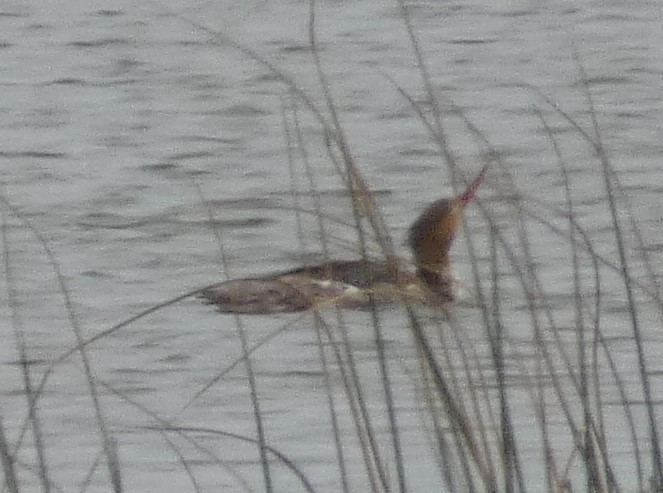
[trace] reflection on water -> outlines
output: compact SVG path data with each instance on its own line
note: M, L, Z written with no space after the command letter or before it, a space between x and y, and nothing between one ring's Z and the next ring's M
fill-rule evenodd
M310 112L278 79L237 50L156 6L114 5L112 10L94 2L49 2L42 5L6 4L0 13L5 147L0 153L3 194L14 208L3 202L6 276L0 386L2 426L13 451L28 413L19 349L23 344L35 387L52 361L76 346L78 337L90 338L151 306L222 279L287 269L328 252L343 258L356 258L359 250L345 187L329 158L324 134ZM596 375L615 476L627 492L636 486L631 429L622 404L628 401L636 437L647 469L648 427L627 301L602 176L593 151L566 118L543 100L543 94L589 132L592 126L570 40L575 43L587 73L603 140L637 221L656 276L660 280L660 138L660 36L656 3L624 7L551 2L514 7L512 2L414 3L409 7L442 109L450 147L465 178L474 175L489 152L455 114L448 98L461 107L497 150L509 173L494 163L477 207L467 217L488 304L495 301L487 283L497 270L505 341L505 375L527 484L537 488L544 475L536 395L543 395L552 443L559 447L558 468L573 462L572 482L582 490L564 413L578 417L581 408L562 409L552 393L557 382L542 369L540 345L549 345L559 384L572 403L580 385L579 340L596 352ZM235 436L256 438L254 415L236 320L188 298L110 332L89 345L88 356L103 415L116 442L126 491L238 490L263 489L255 444ZM428 111L418 70L396 5L357 1L320 4L318 12L320 54L353 156L373 190L401 255L406 227L427 202L452 192L451 180L435 143L391 78ZM327 388L332 391L352 491L369 489L335 349L350 346L380 448L388 456L392 447L371 316L366 312L327 313L321 326L312 315L243 318L268 443L297 464L317 492L341 490ZM87 491L107 491L109 482L81 355L75 352L52 368L38 405L50 480L65 492L90 482ZM222 5L216 2L201 6L183 3L176 11L249 47L288 73L322 107L322 95L308 45L308 4L261 2ZM438 468L415 349L404 308L391 307L380 312L409 489L422 492L445 485ZM459 391L495 404L497 383L479 304L469 302L453 309L453 322L434 323L423 313L429 339ZM661 400L660 323L636 237L630 229L624 231L655 403ZM29 432L21 439L16 470L24 492L39 484L34 436ZM549 135L558 141L572 183L578 262L573 268L563 178ZM276 455L270 456L277 491L303 491L302 482ZM33 225L54 253L71 296L70 310L52 266L36 236L16 215L17 211ZM464 237L454 249L458 272L470 291L477 291ZM529 252L546 296L528 299L534 282L513 268L509 255L523 268ZM185 435L153 429L164 425L198 429ZM490 253L497 231L504 242L493 266ZM575 310L576 289L585 296L581 326ZM516 198L531 215L525 225L517 221ZM210 225L221 235L228 270L223 269L218 244ZM289 173L288 154L296 156L296 173ZM626 220L626 202L619 196L619 216ZM537 113L542 110L550 130L546 132ZM488 210L496 230L492 232L483 212ZM518 235L528 238L526 252Z

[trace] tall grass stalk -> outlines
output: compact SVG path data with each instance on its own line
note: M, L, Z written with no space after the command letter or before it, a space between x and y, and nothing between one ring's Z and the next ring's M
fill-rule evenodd
M83 371L88 387L88 391L96 419L97 431L105 457L105 461L113 491L117 493L123 492L121 471L116 447L109 430L102 408L97 388L97 384L91 363L84 345L82 333L67 284L61 270L60 264L49 243L27 218L2 195L0 195L0 203L16 217L33 236L41 247L49 263L57 283L67 317L74 335L83 367ZM36 412L37 402L41 386L33 393L29 387L25 389L29 396L28 423L32 426L33 432L41 436L41 427L37 423ZM40 441L37 452L40 466L40 475L45 491L50 491L50 485L45 468L44 447ZM20 447L22 439L18 439L16 446L16 451ZM10 270L7 270L8 280L11 280ZM24 382L31 380L27 376ZM30 369L24 368L24 373ZM35 439L41 441L40 437Z
M34 450L36 454L40 481L43 491L51 492L51 482L49 476L39 409L35 402L35 395L29 350L25 341L23 324L20 313L13 269L13 258L8 237L8 225L5 214L2 214L2 243L5 277L7 286L8 302L11 312L11 319L16 345L18 350L22 376L22 382L29 410L28 421L31 429L34 442ZM6 470L7 484L10 489L17 487L15 473L13 466L14 459L8 451L6 456L7 466Z
M240 353L233 360L221 361L175 414L158 412L100 377L88 353L92 345L210 287L198 288L154 305L85 337L60 263L48 240L2 195L0 204L34 239L47 259L75 342L49 362L39 380L33 372L26 328L22 323L13 256L16 249L3 216L2 243L8 302L27 407L17 439L12 443L5 429L6 415L0 415L0 462L7 491L21 492L19 452L26 447L34 448L38 484L43 492L57 489L50 463L49 421L42 417L46 385L60 365L77 355L81 362L97 438L97 454L81 483L81 489L91 488L99 468L106 466L108 487L117 493L123 491L122 439L107 419L106 396L112 396L150 423L130 429L159 437L194 491L205 491L194 462L200 457L232 478L242 490L257 489L233 461L232 446L244 445L256 451L255 467L264 491L278 491L281 478L288 475L303 492L322 491L317 478L288 454L288 441L272 443L270 403L263 400L261 374L254 369L258 349L267 349L279 338L301 327L309 329L324 402L319 440L333 439L331 459L339 491L414 492L420 459L410 452L413 433L424 434L434 477L429 482L447 491L539 492L528 471L536 455L547 491L628 492L633 482L640 491L661 491L663 476L656 403L645 322L646 311L651 305L663 319L663 301L658 275L605 144L588 76L578 53L574 51L579 82L591 120L591 132L539 91L531 87L542 107L533 110L561 185L563 201L554 206L519 190L511 168L484 130L461 108L438 91L407 4L401 0L397 4L418 74L425 103L387 74L396 94L404 99L430 139L455 188L478 167L489 167L489 179L483 188L498 194L491 202L478 200L473 222L463 222L462 229L473 280L474 302L469 308L423 307L405 301L387 310L373 302L369 311L355 317L329 307L293 317L251 343L252 318L224 316L223 323L233 323ZM269 59L202 24L175 14L176 19L194 26L216 43L231 47L273 75L284 87L281 112L292 203L284 209L296 215L297 236L302 254L309 249L304 218L311 214L318 250L326 260L332 255L334 238L331 226L342 225L353 234L355 254L365 260L379 256L396 274L403 264L367 179L353 153L348 133L326 70L318 37L315 0L309 0L308 46L322 100L318 101ZM553 129L553 119L562 121L589 149L600 172L615 256L603 253L583 220L577 198L578 186L564 138ZM251 433L188 422L188 414L203 395L222 390L231 371L243 365L252 422ZM605 328L609 308L605 273L618 277L630 320L621 337L628 336L638 364L637 375L626 374ZM545 229L562 246L568 266L568 311L562 311L540 265L535 238L539 229ZM324 209L310 147L324 146L322 154L347 193L350 221L335 223ZM192 183L219 250L219 264L225 274L231 272L221 232L215 228L217 214L199 183ZM483 157L471 165L464 163L449 126L451 122L461 122ZM367 337L375 376L366 371L353 338L356 324L371 328ZM413 357L403 363L394 358L390 343L395 319L407 340L398 350ZM636 377L647 423L640 423L628 379ZM301 122L310 117L323 137L317 144L307 140ZM402 404L409 394L398 380L401 364L411 381L416 401ZM628 440L616 451L610 427L622 423ZM422 430L406 422L407 408L416 408L422 417ZM623 461L634 464L634 480L620 478ZM473 234L476 224L489 240L481 244ZM527 321L527 335L517 331L514 320ZM506 226L497 206L504 206L509 222ZM522 416L534 417L534 425L523 425ZM618 405L607 402L606 393L613 392Z

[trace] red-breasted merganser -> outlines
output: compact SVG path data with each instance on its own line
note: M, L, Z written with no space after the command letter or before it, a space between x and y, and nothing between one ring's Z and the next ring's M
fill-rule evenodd
M416 269L415 273L370 260L334 261L256 278L230 280L202 292L202 297L225 313L252 314L289 313L332 304L340 308L366 308L372 299L379 302L421 301L434 304L454 301L455 281L450 268L449 251L466 205L472 201L485 173L485 167L463 193L452 199L441 199L434 202L422 213L410 228L408 242L413 252Z

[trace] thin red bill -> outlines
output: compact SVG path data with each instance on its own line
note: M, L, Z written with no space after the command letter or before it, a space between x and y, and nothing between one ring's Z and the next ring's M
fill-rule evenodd
M467 188L465 192L458 197L464 206L465 205L473 200L475 196L476 192L483 180L488 167L488 165L485 165L479 174L470 184Z

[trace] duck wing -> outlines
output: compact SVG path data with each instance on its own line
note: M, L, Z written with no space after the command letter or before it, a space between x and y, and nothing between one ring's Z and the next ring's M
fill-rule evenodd
M311 298L303 295L296 287L276 279L238 279L225 282L201 292L201 297L205 299L208 304L214 304L221 313L246 314L258 314L291 313L303 311L309 309L312 304Z
M275 279L289 279L297 277L315 279L323 281L331 281L362 289L369 289L378 284L396 284L398 279L393 270L388 268L387 264L366 260L360 260L356 261L335 261L313 266L300 268L275 275Z

